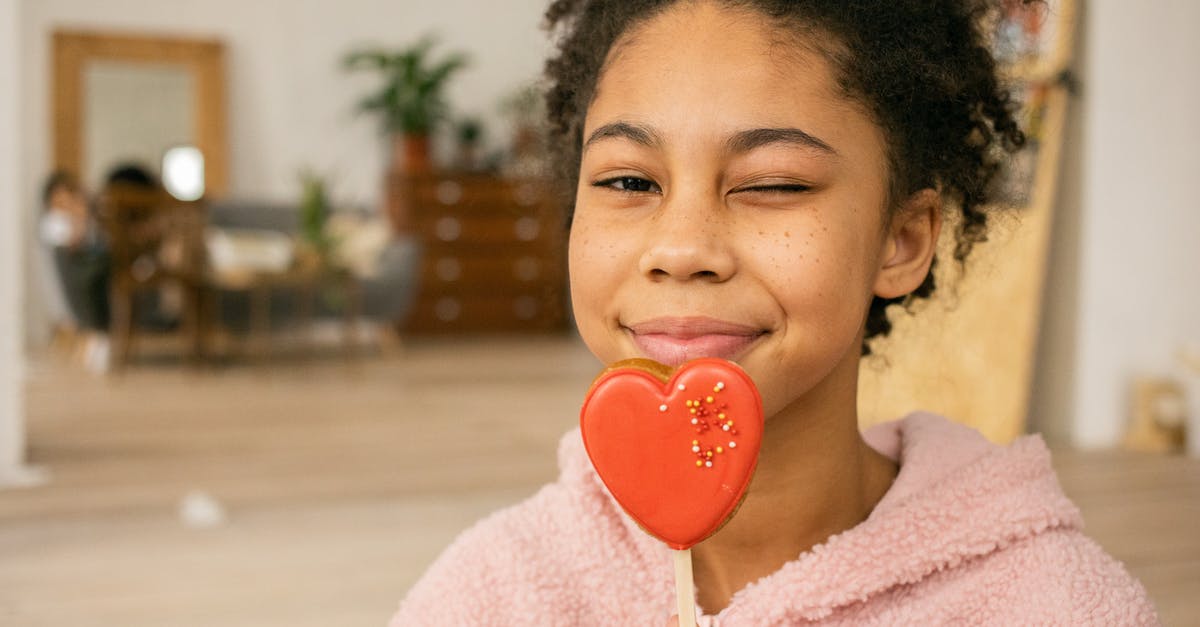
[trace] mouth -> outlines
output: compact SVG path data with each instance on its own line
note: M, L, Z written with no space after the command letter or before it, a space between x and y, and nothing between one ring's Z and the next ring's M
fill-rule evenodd
M623 326L643 356L671 367L676 367L690 360L705 357L714 357L735 361L755 342L768 332L764 329L705 317L687 317L683 318L659 318Z

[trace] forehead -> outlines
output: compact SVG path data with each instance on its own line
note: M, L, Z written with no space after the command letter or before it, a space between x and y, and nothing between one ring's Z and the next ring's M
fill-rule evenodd
M773 62L787 60L803 62L824 47L820 43L831 39L826 36L818 36L815 28L806 28L802 21L789 22L766 16L753 8L728 6L715 0L681 1L674 2L647 18L636 22L616 39L605 63L610 66L626 52L641 53L649 52L665 59L684 57L718 63L723 60L736 61L745 56L758 56L779 71L787 71L786 65ZM681 53L677 55L664 54L671 52ZM738 58L729 58L731 52Z
M836 142L843 135L863 135L882 144L882 134L862 107L843 93L833 66L821 49L828 48L820 35L788 29L751 9L731 8L712 2L680 2L634 27L617 40L608 56L585 120L585 137L593 128L621 117L656 125L666 121L687 121L715 133L727 134L746 128L792 126L821 131Z

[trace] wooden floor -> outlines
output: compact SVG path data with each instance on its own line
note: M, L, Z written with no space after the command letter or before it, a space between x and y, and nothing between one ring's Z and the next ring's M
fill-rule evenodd
M559 436L574 424L580 397L599 365L572 340L495 340L470 343L412 343L396 358L365 358L351 365L335 359L195 371L175 365L137 367L109 380L89 376L50 358L34 366L28 397L31 458L52 472L52 482L40 487L0 492L0 625L245 626L382 625L408 586L458 531L490 510L523 498L555 475L554 450ZM1060 451L1056 457L1065 488L1084 511L1090 533L1143 580L1169 625L1200 625L1200 461L1181 458ZM212 496L226 508L226 524L196 530L180 523L180 499L196 490Z

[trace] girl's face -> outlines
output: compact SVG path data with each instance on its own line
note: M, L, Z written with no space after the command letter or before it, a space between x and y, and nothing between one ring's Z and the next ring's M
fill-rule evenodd
M769 417L823 385L835 385L831 372L856 373L864 321L886 251L885 200L888 173L882 132L866 113L840 93L830 64L818 53L796 43L757 14L720 8L708 3L680 3L626 34L610 55L586 118L580 180L570 242L570 278L577 325L588 347L604 362L644 356L672 366L704 355L736 360L757 382Z

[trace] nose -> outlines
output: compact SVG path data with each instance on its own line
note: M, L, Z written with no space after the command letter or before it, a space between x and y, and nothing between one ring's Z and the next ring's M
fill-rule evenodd
M639 271L653 281L677 280L696 280L717 283L727 281L736 272L736 258L733 247L731 226L722 206L715 202L707 202L693 197L689 199L666 199L648 225L645 234L645 245L639 261Z

